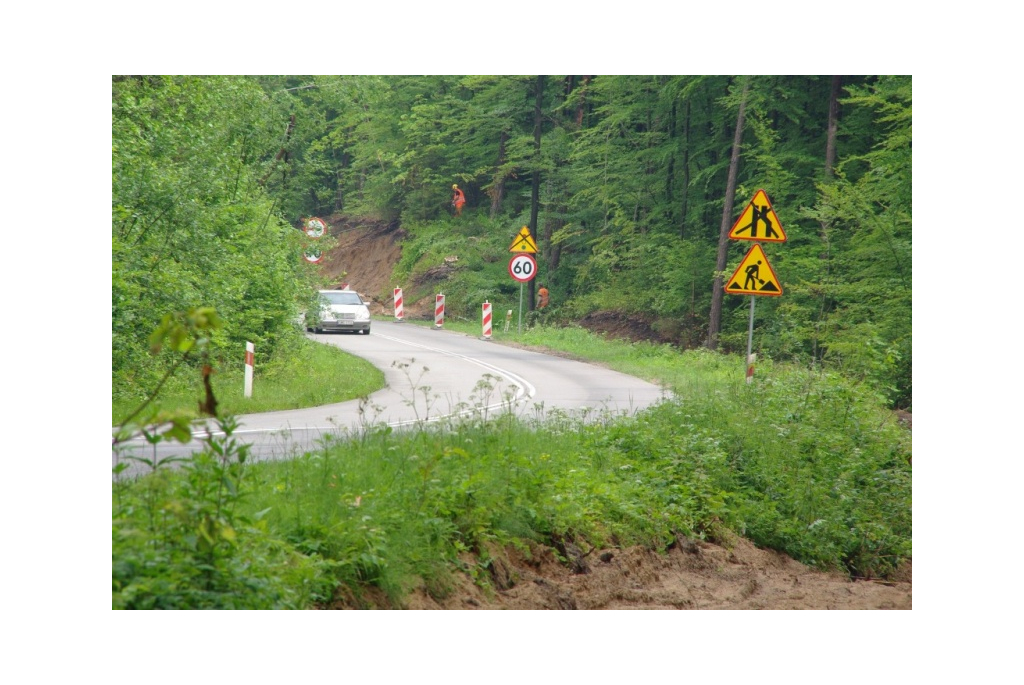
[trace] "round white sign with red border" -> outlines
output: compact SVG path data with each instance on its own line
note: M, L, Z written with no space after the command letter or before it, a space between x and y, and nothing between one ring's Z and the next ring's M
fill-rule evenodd
M320 263L323 257L323 252L319 249L314 247L306 250L304 254L304 257L307 262L314 263Z
M305 231L308 236L312 238L318 238L322 236L326 230L326 224L322 219L315 217L305 220Z
M535 277L537 270L537 265L533 256L528 253L518 253L511 258L508 267L509 272L513 279L519 282L527 282L531 280Z

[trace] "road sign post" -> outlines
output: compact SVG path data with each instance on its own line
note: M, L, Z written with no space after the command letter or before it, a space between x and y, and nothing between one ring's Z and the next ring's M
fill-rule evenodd
M521 335L522 323L523 293L523 284L530 281L536 275L537 267L536 262L532 255L538 253L538 247L527 226L523 226L517 234L509 248L510 252L516 253L509 262L509 271L511 276L520 283L520 297L518 331Z
M752 353L752 337L755 305L756 299L752 295L750 298L750 313L748 329L747 362L746 379L747 385L752 382L754 367L753 369L754 357Z
M522 331L523 287L523 284L531 280L535 277L537 269L536 262L531 253L525 252L519 252L510 259L508 267L509 272L513 279L520 282L520 294L518 331L520 335Z
M746 383L752 382L756 357L752 352L752 338L756 296L782 296L782 286L759 242L785 242L787 238L777 214L764 190L758 190L735 222L728 236L731 240L742 240L757 241L749 250L724 287L725 293L751 296L745 373Z
M325 233L327 229L327 223L318 217L313 217L303 220L305 234L310 238L315 240L321 238ZM310 245L304 252L304 257L307 262L312 263L320 263L323 258L323 254L322 250L314 245Z
M521 336L522 328L522 322L523 300L523 295L524 283L521 281L520 286L519 311L517 323L517 334Z

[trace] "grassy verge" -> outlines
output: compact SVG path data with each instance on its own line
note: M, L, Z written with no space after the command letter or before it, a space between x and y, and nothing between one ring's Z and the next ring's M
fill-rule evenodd
M308 607L374 588L384 591L398 607L405 592L419 584L439 598L450 590L450 573L460 570L487 586L493 550L534 541L558 547L569 541L582 548L638 544L662 550L677 534L712 539L724 527L821 569L842 569L855 576L884 576L912 554L910 436L867 388L840 377L768 362L760 364L754 383L746 385L738 359L706 352L607 342L584 331L531 329L529 341L665 382L678 397L631 419L614 417L586 426L565 415L537 428L530 417L507 415L500 420L469 419L412 432L373 426L352 439L287 462L247 464L243 450L225 438L181 470L114 486L114 607Z
M609 339L578 326L555 326L539 325L526 328L519 334L514 323L508 332L496 329L492 331L492 340L498 343L516 344L566 354L574 358L591 362L667 387L677 393L698 393L733 383L738 379L745 379L746 370L740 357L710 353L701 350L683 352L669 345ZM474 323L445 321L444 329L478 337L482 332L481 327ZM771 360L767 360L757 366L766 371L772 367ZM428 321L409 321L414 325L428 327L433 324Z
M254 366L253 390L250 398L244 397L244 364L221 369L212 376L211 383L222 414L245 414L308 407L345 401L364 396L383 387L383 373L367 362L330 345L322 344L300 337L287 358L269 360L265 363L259 360ZM179 380L160 394L160 405L165 411L194 410L204 391L200 376ZM113 425L117 425L139 406L140 400L115 399L112 404Z

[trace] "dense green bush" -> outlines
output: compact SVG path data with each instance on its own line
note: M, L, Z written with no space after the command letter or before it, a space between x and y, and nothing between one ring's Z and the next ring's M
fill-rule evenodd
M265 512L246 512L242 505L251 489L248 483L247 447L234 441L234 422L229 419L218 422L224 436L207 438L205 449L188 460L179 471L153 464L151 474L135 482L115 481L113 502L112 573L112 608L117 609L257 609L302 608L331 588L323 583L316 558L302 555L270 534L263 519Z

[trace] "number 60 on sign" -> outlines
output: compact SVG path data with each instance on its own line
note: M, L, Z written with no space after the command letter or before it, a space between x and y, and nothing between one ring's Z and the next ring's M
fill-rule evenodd
M512 257L508 265L509 272L513 279L519 282L526 282L531 280L536 276L537 267L535 259L528 253L519 253Z

